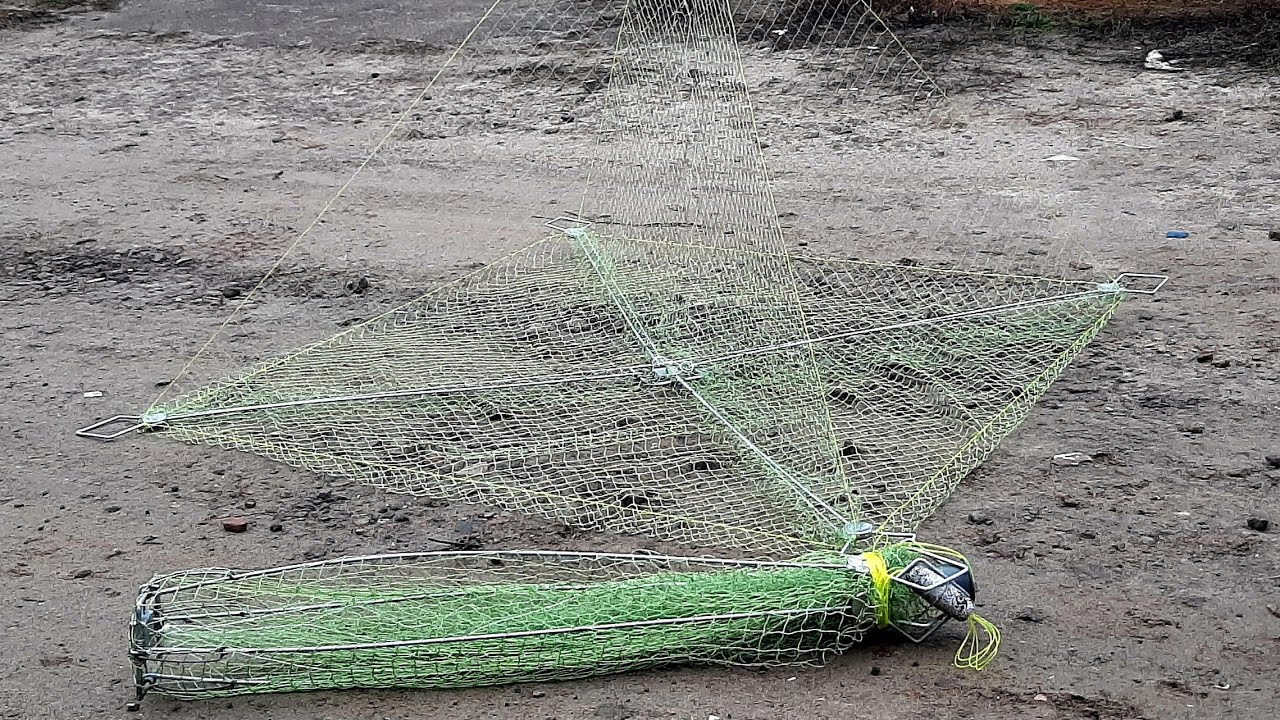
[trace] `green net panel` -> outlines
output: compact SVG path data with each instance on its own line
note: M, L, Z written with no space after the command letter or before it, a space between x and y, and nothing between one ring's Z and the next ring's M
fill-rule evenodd
M747 296L719 287L739 253L706 250L697 272L644 272L649 243L598 239L588 234L579 239L551 237L477 274L330 339L154 409L167 417L157 434L253 452L324 474L353 478L398 491L507 508L588 529L639 533L701 546L742 548L773 557L837 545L843 520L867 521L908 532L1021 420L1065 365L1101 327L1120 298L1096 285L817 260L798 261L798 294L806 328L794 341L751 347L741 343L776 305L773 298ZM636 331L673 348L696 348L655 367ZM605 281L591 257L606 245L628 283ZM623 315L615 298L635 313Z

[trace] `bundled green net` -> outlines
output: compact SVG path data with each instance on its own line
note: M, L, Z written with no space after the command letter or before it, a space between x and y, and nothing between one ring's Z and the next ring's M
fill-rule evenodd
M567 679L689 662L741 665L818 662L855 643L876 624L879 603L901 620L929 615L933 610L906 586L894 583L879 595L869 574L852 569L838 552L791 563L572 553L475 551L343 559L259 572L193 571L157 578L143 592L134 633L140 682L156 692L186 698L245 693L376 687L445 688ZM918 555L905 546L892 546L881 553L890 567L903 568Z

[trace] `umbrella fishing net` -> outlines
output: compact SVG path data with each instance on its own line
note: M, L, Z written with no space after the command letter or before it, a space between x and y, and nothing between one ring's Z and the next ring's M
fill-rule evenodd
M995 272L972 266L813 257L788 251L773 196L754 99L761 83L743 62L744 44L779 43L802 28L810 45L839 47L839 53L804 55L805 72L858 102L935 96L938 89L863 1L816 3L634 0L610 3L493 3L434 78L557 77L562 65L510 61L523 47L541 47L575 67L595 57L600 68L530 94L515 119L574 110L596 123L590 162L581 175L581 207L538 222L538 241L469 275L331 337L160 400L126 430L259 454L299 468L402 492L507 509L589 530L636 534L753 557L749 560L517 551L445 552L343 559L258 571L208 569L158 576L140 594L130 642L139 689L188 698L244 693L360 687L449 687L560 679L687 662L758 665L819 662L859 641L872 628L893 627L920 641L949 618L969 621L970 633L956 660L977 668L992 660L999 633L975 615L968 561L950 550L916 542L911 533L1027 414L1067 365L1106 324L1139 275L1096 278ZM81 433L110 438L112 418Z

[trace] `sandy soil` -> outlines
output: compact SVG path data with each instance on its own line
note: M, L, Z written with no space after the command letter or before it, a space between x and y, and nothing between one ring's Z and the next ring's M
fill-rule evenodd
M1011 248L1074 247L1096 267L1166 273L1173 279L1158 298L1130 303L1022 428L921 531L977 560L983 612L1007 632L1001 660L981 675L948 666L959 629L917 648L882 639L822 669L758 671L686 668L556 685L436 693L360 692L181 704L148 697L136 717L409 718L413 717L780 718L1202 718L1267 716L1280 696L1280 440L1280 320L1280 84L1269 71L1188 50L1184 73L1144 72L1141 41L1047 36L1015 43L944 28L918 28L903 35L951 90L957 125L940 128L922 116L871 117L834 104L776 53L756 46L745 57L754 78L777 90L760 104L790 240L807 252L864 257L902 252L881 239L911 237L912 253L973 253L982 235L1007 239ZM551 527L502 513L399 498L293 471L253 457L133 436L107 445L74 438L74 429L103 416L145 408L341 184L426 79L467 4L447 1L386 12L384 3L272 3L246 15L237 1L135 1L112 13L84 12L0 31L0 362L5 389L0 414L6 457L0 488L0 716L14 718L120 717L133 695L124 634L136 587L155 573L205 565L253 567L352 553L428 548L438 539L505 547L624 548L646 544ZM590 102L578 117L524 114L519 98L540 97L537 72L526 83L479 81L465 91L505 120L481 128L443 102L431 105L340 204L242 320L232 323L195 379L324 335L535 239L543 216L572 201L575 173L590 152ZM1051 456L1082 451L1094 459L1073 468L1052 465ZM248 533L223 533L218 518L248 516Z

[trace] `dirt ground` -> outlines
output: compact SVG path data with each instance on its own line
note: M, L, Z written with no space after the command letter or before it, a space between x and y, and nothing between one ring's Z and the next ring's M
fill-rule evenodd
M1218 15L1246 10L1264 8L1267 3L1254 0L1032 0L942 0L937 4L943 12L961 10L978 10L985 11L1010 9L1016 6L1037 8L1044 12L1055 13L1068 13L1077 16L1132 18L1173 17L1185 18L1191 15Z
M1015 434L921 530L922 537L961 549L977 562L981 610L1006 632L1001 658L982 674L950 667L960 628L918 647L883 637L821 669L752 670L683 668L570 683L451 692L361 692L264 697L186 704L148 697L134 713L125 631L137 587L156 573L209 565L249 568L346 554L436 548L440 539L497 547L633 548L645 542L594 536L494 512L379 494L239 454L134 435L106 445L74 437L74 430L101 417L143 410L336 190L431 74L447 37L464 26L471 3L282 2L248 6L236 0L134 0L108 12L93 10L21 21L0 32L0 375L0 425L7 458L0 482L0 714L7 718L688 718L1253 718L1273 715L1280 696L1280 292L1280 78L1201 25L1177 34L1184 72L1144 71L1147 42L1136 34L998 36L964 27L912 27L901 36L949 90L955 123L943 128L910 114L869 118L828 98L789 69L788 53L753 47L744 60L772 95L760 101L782 215L798 251L837 255L984 253L977 237L1002 237L1029 253L1041 242L1074 247L1095 266L1170 275L1158 297L1131 301ZM406 141L372 166L244 319L231 323L198 379L322 336L536 239L542 216L571 201L574 178L589 152L589 108L551 123L519 113L514 98L539 89L477 82L465 90L504 119L482 132L429 101ZM247 533L224 533L218 520L236 514L251 520ZM1053 465L1052 456L1074 451L1093 458L1077 466Z

